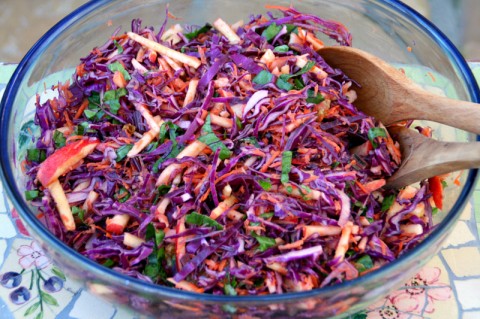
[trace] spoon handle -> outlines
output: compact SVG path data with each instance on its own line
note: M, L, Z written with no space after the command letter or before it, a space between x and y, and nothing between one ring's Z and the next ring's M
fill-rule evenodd
M418 116L417 119L422 119L434 121L480 135L480 104L443 97L429 93L422 92L423 101L411 101L412 105L420 105L423 107L415 107ZM412 96L412 100L414 100L416 96Z
M480 167L480 142L468 142L464 143L458 142L441 142L424 136L410 129L402 128L391 132L400 144L403 159L401 167L396 172L387 182L387 186L391 188L399 188L435 176L461 170Z

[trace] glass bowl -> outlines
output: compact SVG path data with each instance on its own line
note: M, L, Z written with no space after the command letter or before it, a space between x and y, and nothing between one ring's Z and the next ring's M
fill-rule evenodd
M312 318L341 317L361 310L379 298L387 294L410 277L436 253L451 230L471 192L477 175L477 170L471 170L462 177L462 187L447 187L444 212L436 215L436 229L418 246L382 268L354 280L312 291L275 295L235 297L193 293L146 283L126 276L95 263L68 247L46 230L35 216L35 210L24 200L25 178L22 174L20 165L26 146L32 142L27 132L32 131L33 99L36 93L50 94L44 89L70 78L81 57L87 55L93 47L103 44L118 26L122 26L122 31L129 31L131 19L140 17L145 25L158 27L163 23L166 0L101 0L88 3L69 15L44 35L32 48L18 66L5 92L0 111L1 175L8 194L30 232L48 254L71 278L83 283L91 291L111 301L131 308L138 312L159 318L212 317L226 317L247 314L252 317L267 318ZM292 3L299 10L344 23L353 34L353 45L376 55L402 68L416 80L434 75L438 84L443 83L440 89L449 96L479 102L480 98L478 87L465 61L450 41L425 19L408 7L394 0L304 0ZM241 19L247 19L250 13L266 12L265 5L272 1L202 0L177 0L170 3L170 11L185 22L201 25L221 17L231 23ZM436 139L462 141L475 140L475 136L440 125L429 123L434 127ZM275 4L289 6L291 1L276 0Z

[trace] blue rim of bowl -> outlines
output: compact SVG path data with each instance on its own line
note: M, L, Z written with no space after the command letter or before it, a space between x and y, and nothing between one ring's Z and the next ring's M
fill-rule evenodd
M9 164L8 152L1 152L0 157L1 170L0 175L10 199L23 218L39 237L44 241L48 243L51 249L66 253L78 263L83 264L83 268L109 282L114 282L120 285L128 285L130 289L140 290L144 293L155 293L169 298L186 299L197 301L219 302L232 303L238 302L259 304L276 302L293 301L342 290L347 290L351 287L378 279L399 265L414 260L428 246L435 242L438 237L442 236L444 230L450 228L457 219L474 188L478 173L477 169L470 170L461 194L449 213L438 227L422 242L413 249L378 270L352 280L326 287L302 292L297 292L259 296L229 296L195 293L145 282L125 275L100 265L77 252L69 247L48 231L32 213L24 213L30 210L16 186L13 174L8 168ZM110 0L89 1L71 13L49 30L28 52L19 64L5 90L4 97L0 105L0 145L7 145L8 127L2 123L8 123L11 111L6 105L13 105L14 97L18 89L17 80L22 78L28 68L28 62L46 47L47 40L56 36L78 19L107 4ZM476 81L467 63L460 53L447 37L435 26L420 14L408 6L396 0L383 0L383 4L387 5L415 23L434 40L440 46L460 72L461 78L467 85L469 95L474 102L480 103L480 92ZM476 136L478 142L480 136Z

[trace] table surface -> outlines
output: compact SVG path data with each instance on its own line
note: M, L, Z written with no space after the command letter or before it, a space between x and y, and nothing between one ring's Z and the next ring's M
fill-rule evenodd
M0 183L0 280L0 309L0 319L23 318L39 319L60 318L92 318L101 319L138 318L138 315L120 309L90 294L78 284L68 279L60 269L56 267L40 248L29 236ZM440 252L414 277L393 293L366 309L360 317L369 319L384 318L413 319L417 318L448 319L454 318L465 319L480 319L480 242L479 238L480 220L480 186L477 186L472 197L463 212L450 237L443 246ZM0 65L0 98L9 79L16 65ZM471 67L480 81L480 64ZM441 85L440 82L428 85Z

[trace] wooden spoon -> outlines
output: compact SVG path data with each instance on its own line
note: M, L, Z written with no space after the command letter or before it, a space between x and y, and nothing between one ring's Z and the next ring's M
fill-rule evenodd
M341 69L346 75L358 83L362 87L357 90L358 98L353 104L367 114L376 118L387 126L398 121L419 119L438 122L474 133L480 134L480 106L474 103L442 97L425 91L406 77L403 73L379 58L361 50L349 47L337 46L333 47L325 47L319 50L320 55L333 67Z
M394 127L388 128L393 139L399 142L402 155L402 161L400 166L396 172L387 181L386 188L400 188L431 177L448 173L460 170L480 167L480 143L476 142L441 142L425 136L413 130L403 127Z

